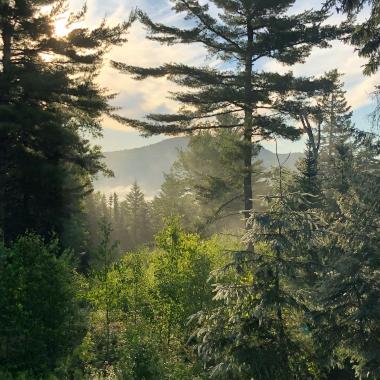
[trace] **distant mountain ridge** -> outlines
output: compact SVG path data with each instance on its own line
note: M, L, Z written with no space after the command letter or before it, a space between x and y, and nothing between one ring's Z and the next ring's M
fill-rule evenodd
M190 137L175 137L150 145L138 148L109 152L104 153L104 161L108 168L112 170L115 176L111 178L100 176L95 180L94 184L95 190L106 192L116 192L122 194L126 193L134 181L137 181L144 191L147 196L151 197L158 193L164 178L164 173L169 172L180 151L187 148ZM275 154L264 148L263 147L257 159L262 160L265 168L269 168L277 164L277 158ZM294 153L290 154L279 154L280 162L286 162L284 165L289 168L294 168L296 162L302 155L302 153Z

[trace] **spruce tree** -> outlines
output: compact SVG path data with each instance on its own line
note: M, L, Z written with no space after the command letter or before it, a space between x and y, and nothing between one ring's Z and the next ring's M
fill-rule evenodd
M168 45L200 43L207 49L210 56L223 60L225 68L193 67L180 64L168 64L155 68L145 68L114 62L115 67L139 80L149 77L165 77L189 90L173 93L172 97L182 105L177 114L152 114L147 116L148 121L134 120L120 117L119 119L147 134L169 134L190 133L201 130L225 129L238 128L243 141L242 152L244 159L244 176L242 186L244 197L244 217L248 221L252 204L252 144L257 136L264 137L278 135L293 139L299 136L300 130L288 123L289 114L298 119L312 108L303 106L304 100L315 94L322 86L321 82L295 77L290 73L283 75L276 73L263 71L260 64L263 59L271 59L284 64L291 65L304 60L310 53L313 47L328 47L328 41L336 38L340 33L335 26L322 25L329 15L327 11L307 11L297 14L289 13L296 0L276 0L272 1L250 0L211 0L204 5L196 0L172 0L175 13L184 13L187 20L191 20L191 25L188 29L169 26L154 22L142 11L138 12L139 18L149 31L149 39ZM215 115L232 114L239 120L231 124L219 125L215 123ZM216 6L220 14L214 17L210 10L210 6ZM293 102L283 103L289 94Z
M64 222L72 213L78 198L92 190L90 177L104 168L100 161L101 155L99 148L94 147L84 138L85 134L99 135L101 131L100 116L111 111L108 101L111 96L95 82L105 53L112 46L123 42L129 23L110 28L104 23L93 29L80 27L74 28L74 24L81 21L85 14L85 9L69 17L68 26L71 30L67 35L60 37L55 34L54 22L67 10L67 2L58 0L16 1L5 0L0 3L0 211L0 225L7 243L28 229L46 236L53 230L61 235Z
M302 204L298 205L300 209L309 209L317 206L320 201L319 196L321 192L321 185L319 175L318 159L315 158L313 152L310 142L307 142L307 147L305 153L305 157L297 163L297 170L295 174L295 190L303 194Z
M265 210L252 212L252 229L246 233L246 239L253 243L254 249L251 253L238 256L233 266L237 271L237 275L229 282L225 283L218 278L215 295L216 303L212 310L198 314L199 328L196 333L198 340L198 350L213 374L219 378L267 380L272 379L320 379L320 373L314 352L305 314L311 303L309 290L304 280L310 271L309 262L313 250L311 237L317 226L312 210L306 209L304 199L310 195L295 190L294 177L289 173L284 172L281 165L274 180L274 195L267 197L269 207Z
M328 194L327 206L320 214L327 227L319 240L319 248L324 268L319 273L314 300L317 301L315 311L315 326L314 333L321 352L327 366L344 367L356 372L356 378L376 379L380 377L378 352L380 345L379 336L379 299L378 294L380 289L378 252L380 247L379 222L379 185L379 154L378 143L372 139L371 143L354 150L352 161L353 172L348 186L343 192L338 189ZM326 356L327 351L332 354Z
M126 197L126 199L123 203L123 206L126 213L127 223L129 230L129 236L131 240L129 246L130 248L135 249L150 240L151 236L151 227L147 203L146 203L144 194L136 181L135 181Z
M347 104L346 95L340 75L336 69L326 74L326 78L330 81L332 85L330 90L324 94L319 104L323 114L322 116L320 157L319 161L320 173L324 178L326 187L338 188L342 191L347 187L351 172L350 165L352 161L352 155L353 143L359 132L354 127L351 120L352 116L351 107Z
M169 173L164 173L164 181L157 196L156 195L150 204L150 210L152 215L154 232L157 233L165 227L167 220L176 217L181 219L181 226L187 230L195 230L199 222L201 210L197 201L193 193L190 192L184 179L180 173L173 167Z

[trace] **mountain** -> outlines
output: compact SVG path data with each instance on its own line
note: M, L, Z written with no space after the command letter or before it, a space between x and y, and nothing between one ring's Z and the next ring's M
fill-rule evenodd
M100 176L95 180L94 185L95 189L106 193L113 192L124 194L128 191L133 182L137 181L148 197L154 196L159 190L164 179L163 173L169 172L172 165L176 159L179 150L186 149L190 137L177 137L168 139L158 143L138 148L104 153L104 161L108 168L112 170L115 176L111 178ZM262 160L264 167L269 168L277 164L277 158L275 154L268 150L263 148L260 153L258 159ZM279 154L280 161L285 162L284 167L293 168L296 162L302 155L301 153L292 153L288 158L288 154Z

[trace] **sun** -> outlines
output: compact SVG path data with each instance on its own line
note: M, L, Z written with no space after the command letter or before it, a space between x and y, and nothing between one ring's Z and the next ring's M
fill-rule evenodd
M63 18L61 19L56 20L54 26L55 32L54 32L56 36L60 37L64 37L66 35L71 31L69 30L71 29L67 28L67 20Z

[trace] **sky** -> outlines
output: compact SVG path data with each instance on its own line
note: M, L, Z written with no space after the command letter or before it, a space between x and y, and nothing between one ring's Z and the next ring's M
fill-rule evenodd
M178 105L169 99L169 92L176 87L165 79L147 79L143 81L135 81L111 68L109 61L114 60L133 65L152 67L165 63L179 62L191 65L219 64L210 60L202 46L196 44L188 45L163 46L158 43L147 40L145 31L139 23L135 23L129 31L128 42L124 45L113 49L108 55L99 78L100 85L118 94L112 104L120 108L119 113L129 118L143 118L146 113L174 112ZM298 64L290 68L274 62L266 62L262 68L266 70L284 72L291 70L297 75L321 76L325 72L338 67L343 76L348 102L354 111L353 120L359 128L366 129L370 124L368 115L375 109L372 93L376 84L380 82L380 74L369 77L362 76L362 67L366 60L358 57L353 47L339 42L334 42L331 49L315 49L304 64ZM87 0L88 13L84 24L95 27L105 18L112 25L128 19L129 13L134 7L138 7L148 13L153 20L170 25L177 25L183 22L182 16L172 12L169 0ZM103 120L104 137L93 142L101 146L104 151L128 149L151 144L167 138L166 136L143 137L136 131L107 118ZM304 150L304 140L294 143L280 141L279 152L298 152ZM319 9L321 0L299 0L295 6L294 11L310 8ZM80 9L83 4L83 0L69 0L70 10ZM328 22L333 23L340 21L340 16L334 14ZM274 144L268 143L264 145L273 151Z

